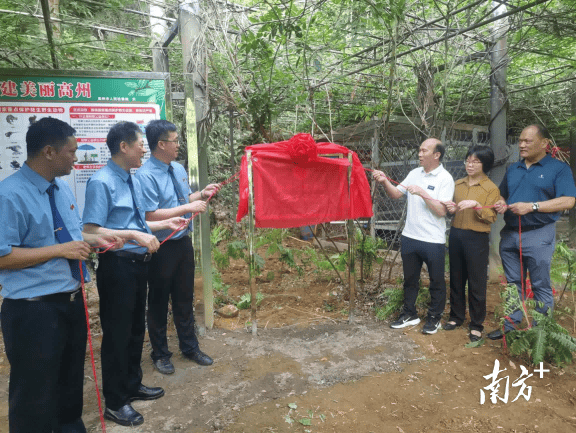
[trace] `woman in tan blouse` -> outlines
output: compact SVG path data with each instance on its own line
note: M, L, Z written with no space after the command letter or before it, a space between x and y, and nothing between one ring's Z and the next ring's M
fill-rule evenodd
M468 282L468 300L470 320L470 341L477 341L481 339L486 311L486 295L489 246L489 235L492 223L496 220L497 214L493 208L482 208L493 205L500 197L499 188L485 175L494 164L494 154L491 148L484 146L474 146L467 152L465 164L468 176L455 182L454 201L445 203L449 212L455 215L450 232L449 241L450 285L450 301L451 307L449 319L444 326L444 330L452 330L462 325L465 320L466 304L465 288Z

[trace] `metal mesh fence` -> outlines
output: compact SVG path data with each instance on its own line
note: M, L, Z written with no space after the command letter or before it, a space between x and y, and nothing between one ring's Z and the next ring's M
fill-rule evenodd
M421 141L416 139L399 139L392 137L379 137L378 139L372 138L363 141L347 142L346 146L357 153L365 168L377 168L385 172L387 176L397 182L402 182L410 171L419 166L418 151ZM368 222L372 235L377 235L381 237L388 243L394 241L396 232L402 229L406 201L404 197L396 200L388 197L383 187L371 181L374 209L374 218ZM447 147L442 163L452 176L456 180L466 176L464 158L469 148L474 145L489 145L488 134L471 131L453 131L448 138L445 134L441 138Z

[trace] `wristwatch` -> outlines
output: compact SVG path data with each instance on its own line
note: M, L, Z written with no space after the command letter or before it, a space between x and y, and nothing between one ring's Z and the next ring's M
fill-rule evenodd
M533 212L538 212L540 206L538 202L534 202L533 204L532 202L532 208Z

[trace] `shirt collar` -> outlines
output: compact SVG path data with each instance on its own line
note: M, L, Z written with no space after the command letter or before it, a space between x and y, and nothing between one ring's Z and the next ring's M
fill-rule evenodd
M130 173L127 172L121 167L117 164L111 159L109 159L106 165L124 181L127 182L129 177Z
M489 180L488 176L484 173L481 177L478 183L479 184L474 185L474 186L478 185L484 189L486 189L486 183L490 181ZM470 178L471 177L467 176L465 177L460 179L455 182L455 184L464 184L470 187Z
M538 164L542 166L543 166L549 163L552 159L551 155L547 153L542 159L531 165L536 165ZM526 168L525 158L520 161L520 165Z
M425 175L429 175L436 176L443 170L443 166L440 162L440 165L428 173L426 173L423 167L419 167L421 168L421 172Z
M164 162L160 160L153 155L149 159L154 166L162 170L162 171L167 173L168 171L168 169L171 164L167 164Z
M19 170L25 178L31 182L39 191L42 194L46 193L46 191L51 184L46 179L29 167L26 161ZM54 182L57 188L59 186Z

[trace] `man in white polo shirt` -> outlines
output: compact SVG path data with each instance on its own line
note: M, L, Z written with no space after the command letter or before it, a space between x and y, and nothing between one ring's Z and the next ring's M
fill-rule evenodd
M374 178L383 185L388 196L395 200L407 194L407 216L401 239L401 252L404 276L404 305L400 317L389 326L396 329L418 324L420 320L417 314L416 303L419 287L422 264L426 262L430 280L429 290L431 298L427 320L421 332L428 334L435 334L439 328L446 301L445 266L445 241L446 221L445 217L447 210L443 202L452 200L454 192L454 182L452 177L443 167L441 163L445 150L440 140L430 137L422 143L419 149L419 159L421 167L412 170L399 186L394 186L382 171L373 171Z

